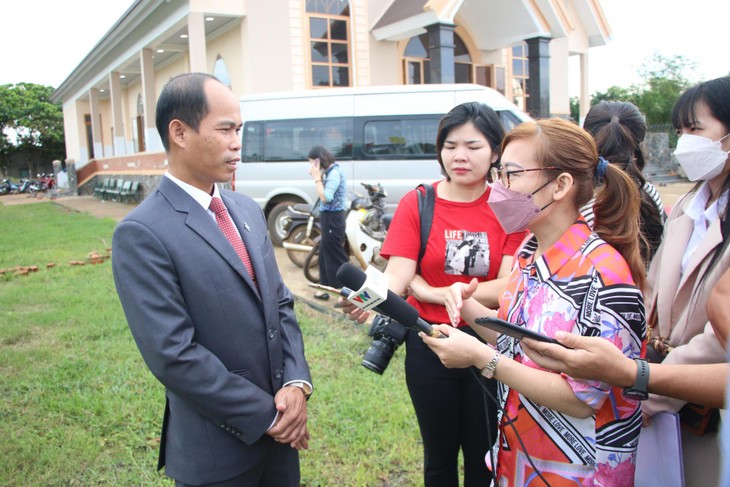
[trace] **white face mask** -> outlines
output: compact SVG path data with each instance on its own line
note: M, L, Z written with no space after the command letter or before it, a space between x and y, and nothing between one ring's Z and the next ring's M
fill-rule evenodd
M706 137L689 134L684 134L679 139L674 154L690 181L709 180L720 174L724 168L729 152L722 150L721 141L726 138L729 134L723 137L717 141L713 141Z

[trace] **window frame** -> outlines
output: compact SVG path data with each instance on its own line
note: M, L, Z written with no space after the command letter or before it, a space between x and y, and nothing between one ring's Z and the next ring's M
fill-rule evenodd
M325 129L322 122L330 121L330 126L342 130L347 134L347 130L351 128L349 147L349 153L335 150L319 139L308 142L306 147L299 147L299 153L306 154L310 147L320 142L332 151L337 161L346 161L359 160L365 161L388 160L413 160L436 159L436 138L438 131L438 124L444 114L429 114L407 115L322 117L264 120L254 120L245 122L241 134L242 145L241 160L243 164L254 163L278 163L307 161L306 155L297 158L291 157L272 158L268 149L272 142L267 143L267 138L270 134L274 124L281 126L291 122L298 127L311 127L316 124ZM426 152L426 146L422 152L407 152L388 154L376 154L365 152L365 128L368 123L391 122L400 122L401 134L409 135L409 131L421 130L418 125L419 121L428 122L421 127L428 125L433 127L433 134L423 140L416 140L410 145L427 144L433 147L433 152ZM247 155L247 148L253 144L260 148L260 153L253 156ZM247 137L250 132L254 134L255 140ZM295 138L288 142L293 145ZM342 141L347 141L347 137L343 137ZM300 146L303 140L298 140Z
M307 38L306 49L307 55L309 62L308 82L311 89L323 89L337 87L349 87L353 86L352 81L353 76L352 69L352 51L350 27L350 17L343 15L337 15L308 11L305 13ZM325 20L327 27L326 38L318 38L312 37L311 24L311 19L321 19ZM313 50L312 46L315 42L327 44L327 62L319 61L314 61L312 54ZM344 41L340 39L334 39L332 36L332 21L343 21L345 24L346 38ZM347 63L343 63L335 62L333 57L332 50L333 45L344 45L347 53ZM328 85L315 84L314 71L314 67L326 67L328 72ZM347 72L347 84L334 84L334 70L346 68Z
M513 102L522 110L526 111L527 100L530 96L527 87L527 81L529 78L529 46L525 43L515 45L510 48L510 66L512 82L512 90L511 97ZM515 74L514 65L515 61L520 62L522 69L522 75ZM514 50L518 47L522 47L522 55L516 56Z

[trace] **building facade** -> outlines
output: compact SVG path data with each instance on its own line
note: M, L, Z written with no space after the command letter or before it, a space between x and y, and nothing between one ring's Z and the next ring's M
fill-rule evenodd
M581 85L581 109L589 106L588 65L590 48L606 44L611 30L597 0L136 0L55 92L52 99L63 103L67 159L76 163L81 185L99 172L153 173L165 171L165 155L154 124L156 98L169 77L191 71L213 73L238 95L268 92L355 86L461 82L481 84L495 88L533 116L569 116L568 82L570 58L576 55Z

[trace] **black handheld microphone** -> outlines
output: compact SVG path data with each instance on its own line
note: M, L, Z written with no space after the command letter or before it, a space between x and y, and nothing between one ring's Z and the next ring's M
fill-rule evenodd
M432 337L444 336L432 327L429 323L419 317L416 309L392 291L388 290L386 300L380 303L376 306L375 310L397 321L408 328L415 328ZM361 270L349 263L343 263L336 274L339 281L348 288L357 290L361 288L365 282L367 275Z

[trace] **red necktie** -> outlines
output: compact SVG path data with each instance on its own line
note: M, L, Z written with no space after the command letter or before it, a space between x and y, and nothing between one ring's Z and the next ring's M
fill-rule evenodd
M225 206L220 198L214 197L211 201L209 208L215 213L216 222L225 236L230 242L242 261L253 281L257 286L256 278L249 254L229 215Z

